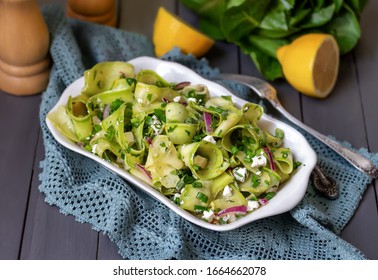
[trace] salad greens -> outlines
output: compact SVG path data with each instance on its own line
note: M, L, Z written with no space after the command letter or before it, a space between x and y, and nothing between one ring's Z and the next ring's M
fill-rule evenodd
M297 37L306 33L328 33L334 36L339 46L341 54L347 53L354 48L361 35L359 19L367 0L248 0L180 0L183 4L200 15L199 27L205 33L216 40L225 40L239 46L244 53L250 56L261 73L268 79L272 80L283 77L282 69L276 57L276 49L287 44Z
M263 113L263 107L253 103L246 103L240 108L235 107L230 96L211 96L208 87L203 84L192 85L188 82L174 83L169 82L152 70L142 70L135 74L133 65L125 62L101 62L85 72L85 85L80 94L69 97L66 105L62 105L48 114L48 118L61 133L84 149L127 171L170 199L180 207L209 222L218 224L231 222L265 204L273 197L283 182L293 173L297 166L290 149L283 147L284 132L278 127L273 134L260 128L258 122Z

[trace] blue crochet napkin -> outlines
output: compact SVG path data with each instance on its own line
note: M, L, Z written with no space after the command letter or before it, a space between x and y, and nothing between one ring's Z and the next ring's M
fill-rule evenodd
M305 135L315 151L324 170L338 181L341 189L340 197L332 202L315 193L310 184L304 198L299 205L289 212L254 222L251 224L229 232L216 232L201 228L183 219L165 206L93 161L69 150L57 143L46 126L45 119L47 112L55 105L66 86L83 75L83 71L97 62L108 60L128 60L142 55L153 56L152 44L142 35L94 24L66 19L60 6L44 6L43 13L51 34L51 53L53 64L50 80L47 90L43 93L40 111L40 117L45 149L45 158L41 163L40 185L39 190L44 193L46 202L57 206L63 214L75 216L77 221L91 224L94 230L105 233L118 246L120 255L128 259L334 259L365 259L364 254L337 236L350 219L371 179L352 168L329 149L310 136ZM210 67L205 59L197 60L191 56L185 56L176 49L166 55L163 59L179 62L193 69L203 76L210 78L216 76L219 71ZM238 87L233 89L243 98L250 99L248 92ZM378 164L378 156L370 154L365 150L359 151Z

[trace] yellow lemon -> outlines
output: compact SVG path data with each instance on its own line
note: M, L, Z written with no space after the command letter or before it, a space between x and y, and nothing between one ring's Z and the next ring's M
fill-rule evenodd
M282 67L285 78L295 89L302 93L312 97L323 98L327 97L332 90L337 80L339 65L339 48L333 36L326 34L315 34L311 33L299 37L289 44L281 47L277 51L277 57Z
M203 34L163 8L160 7L157 14L154 25L153 40L155 48L155 53L158 57L163 55L174 47L178 47L186 54L192 54L197 57L203 56L214 44L214 40Z

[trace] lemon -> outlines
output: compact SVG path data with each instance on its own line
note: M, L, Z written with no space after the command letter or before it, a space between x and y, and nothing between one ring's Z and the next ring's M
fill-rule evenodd
M336 41L332 35L326 34L319 34L311 33L300 36L288 45L280 47L277 51L277 57L282 67L285 78L295 89L304 94L312 97L323 98L327 97L333 89L337 79L339 66L339 48Z
M215 41L205 35L166 10L161 7L158 10L154 25L153 40L156 56L161 56L172 49L173 47L177 47L181 49L184 54L192 54L196 57L202 57L213 45Z

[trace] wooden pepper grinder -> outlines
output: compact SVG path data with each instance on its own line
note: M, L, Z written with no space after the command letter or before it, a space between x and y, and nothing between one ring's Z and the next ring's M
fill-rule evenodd
M40 12L38 4L36 0L0 0L0 89L11 94L18 95L30 95L42 92L46 87L49 79L50 67L49 46L49 34L47 26Z
M110 26L115 27L117 23L117 5L116 0L68 0L67 7L67 15L73 18Z

